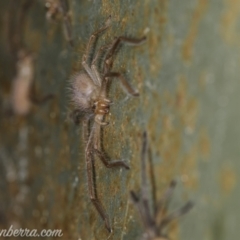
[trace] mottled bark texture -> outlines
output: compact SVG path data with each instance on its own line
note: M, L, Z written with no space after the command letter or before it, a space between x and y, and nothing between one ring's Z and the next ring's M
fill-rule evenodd
M16 228L43 229L63 229L63 239L79 239L86 240L101 239L132 240L141 236L143 229L137 212L130 200L129 195L130 190L138 191L140 183L140 161L141 139L143 129L147 130L152 151L152 158L156 178L156 195L160 197L172 179L176 179L179 183L169 208L173 211L191 198L195 203L194 210L169 226L168 233L171 239L193 240L238 239L240 226L239 188L240 150L240 113L239 109L240 95L239 67L240 61L240 1L224 0L213 1L201 0L141 0L137 1L105 0L69 0L72 23L73 48L64 34L63 20L59 17L47 20L43 0L10 0L0 2L0 106L0 229L8 228L13 224ZM119 49L113 68L123 73L126 78L141 94L137 98L127 97L116 80L112 81L109 97L114 103L110 108L110 114L107 119L110 123L103 131L103 146L110 159L124 159L131 168L128 172L123 169L107 169L96 157L95 168L98 194L109 216L114 232L109 236L102 220L92 205L88 196L87 183L81 125L75 126L68 118L71 108L68 94L69 78L81 70L81 57L91 33L102 25L109 15L112 15L112 26L99 40L97 47L110 42L117 36L140 37L145 33L147 37L146 43L136 48L126 47ZM34 66L33 84L35 95L41 98L48 94L54 94L54 98L41 104L31 104L26 115L20 115L11 110L12 84L17 75L17 64L21 48L33 56Z

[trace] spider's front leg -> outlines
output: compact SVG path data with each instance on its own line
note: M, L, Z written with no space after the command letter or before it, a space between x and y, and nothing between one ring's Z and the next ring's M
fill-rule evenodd
M123 74L116 72L111 72L114 60L114 56L117 50L121 43L125 43L132 46L137 46L142 44L145 42L146 38L145 36L139 39L129 38L121 36L117 38L116 38L111 45L107 46L108 50L104 59L103 72L103 81L101 85L101 90L104 94L106 91L109 78L117 78L120 80L123 87L126 91L128 93L133 96L139 96L139 95L138 91L134 90L130 84L127 81L123 75Z
M85 53L82 58L82 65L85 70L87 73L89 75L96 85L100 85L102 83L100 82L99 81L99 76L96 75L89 66L88 63L89 56L94 45L95 41L96 41L98 36L107 29L109 28L111 20L111 16L109 16L109 17L105 23L105 25L101 28L93 33L92 34L88 42L87 47Z
M116 51L121 43L125 43L131 46L137 46L142 44L146 41L146 37L145 36L139 39L132 38L128 38L123 36L122 36L115 38L115 39L112 44L107 53L104 60L104 65L103 70L104 68L104 74L105 74L109 73L112 67L114 59L114 54L115 56Z

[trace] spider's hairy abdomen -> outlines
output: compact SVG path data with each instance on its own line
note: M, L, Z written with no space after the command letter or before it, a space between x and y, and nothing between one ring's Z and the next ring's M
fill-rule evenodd
M84 72L80 72L80 73L74 76L71 82L71 91L72 89L71 97L73 102L77 108L82 110L85 111L91 111L93 107L93 105L97 98L99 94L99 87L93 83L93 82L89 76L85 73Z

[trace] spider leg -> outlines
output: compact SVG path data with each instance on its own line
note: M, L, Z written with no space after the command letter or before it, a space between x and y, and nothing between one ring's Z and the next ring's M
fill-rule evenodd
M147 146L148 144L147 139L147 135L146 131L143 132L142 141L141 159L141 195L142 199L144 199L148 200L148 192L147 179L146 164Z
M96 209L102 218L105 222L105 225L108 231L111 232L112 232L112 230L110 224L108 215L106 211L98 197L97 194L95 187L94 180L94 170L93 161L94 161L91 148L88 147L90 147L88 143L88 145L85 154L86 160L87 172L88 184L89 196Z
M69 8L67 0L60 0L60 11L62 12L64 24L63 23L64 32L66 39L69 43L71 47L73 47L72 30L71 21L69 13Z
M141 162L141 198L142 206L147 223L148 227L149 225L150 227L155 225L155 222L151 216L151 214L149 204L150 201L148 192L147 177L147 169L146 164L147 152L148 146L147 135L146 131L143 132L142 141Z
M153 239L154 236L156 236L156 222L151 219L148 218L150 217L146 213L142 199L139 197L137 195L134 191L130 191L130 195L133 203L136 207L137 208L143 224L145 229L148 236L147 240L148 239ZM147 238L142 238L145 239Z
M101 129L101 125L98 125L100 124L94 122L92 128L89 138L87 133L84 138L89 140L88 141L85 152L85 156L87 169L88 182L89 196L92 202L102 218L105 222L105 225L109 232L113 231L112 230L110 224L108 215L100 200L98 198L96 190L94 183L94 161L93 157L94 153L98 156L105 165L105 166L109 168L116 167L123 167L128 168L128 166L122 161L116 161L108 163L104 156L99 149L101 148L101 135L100 137ZM103 117L104 116L98 115L96 116L100 116L99 121L102 121ZM85 128L86 130L86 125Z
M105 45L98 49L98 50L94 58L91 63L91 66L95 65L95 64L99 59L103 51L104 50L109 49L111 46L111 44L107 44Z
M82 125L83 123L83 139L85 144L87 144L89 139L89 132L90 134L89 127L90 119L86 118L84 119Z
M167 202L171 197L176 186L177 182L174 180L173 179L170 183L169 187L168 188L165 192L161 198L158 202L156 207L155 216L156 217L163 208L165 202Z
M82 112L78 109L74 109L69 115L70 119L74 122L75 125L79 125L80 124L80 120L82 116Z
M86 51L82 58L82 65L91 78L93 79L96 84L98 84L98 81L95 76L92 72L91 68L89 67L87 63L88 57L90 55L92 44L93 46L94 42L97 38L97 36L108 28L109 28L110 24L111 16L109 16L109 17L105 23L105 25L100 29L94 32L91 36L88 42L87 46Z
M104 50L109 48L110 45L108 44L109 45L105 45L100 48L97 52L91 64L91 69L96 78L98 82L98 85L101 86L101 82L102 82L100 74L98 70L97 71L97 66L95 64L99 59L101 55Z
M105 78L107 78L114 77L119 78L124 89L129 94L133 96L139 96L139 95L138 91L134 90L131 85L130 85L122 74L117 72L108 72L110 73L105 74ZM107 84L102 84L102 88L106 88L107 86ZM102 89L103 92L107 91L104 89Z
M157 211L156 202L156 182L154 172L153 162L152 157L152 153L150 147L148 147L148 151L149 167L149 173L150 185L152 189L152 195L151 193L152 201L153 210L154 216L154 220L155 218L155 212Z
M106 126L110 123L108 122L106 122L99 120L97 114L94 119L95 122L102 126Z
M143 225L144 223L145 228L148 228L149 225L148 220L146 216L145 212L142 205L143 205L141 199L142 201L141 197L137 196L137 195L134 191L130 191L130 195L134 205L136 206L140 215L142 219Z
M129 167L124 161L120 160L111 161L109 162L107 158L103 152L101 150L101 125L97 124L94 124L94 130L93 128L94 133L94 137L93 142L94 140L93 147L94 145L93 150L94 152L99 158L107 168L122 167L126 168L124 169L129 169Z
M120 160L111 161L109 162L106 157L105 154L97 149L94 149L94 151L99 158L107 168L122 167L124 167L126 169L130 169L129 167L124 161Z
M158 227L158 230L161 231L161 229L162 229L171 222L175 219L178 218L183 215L190 211L193 207L194 206L193 202L190 201L188 202L181 208L170 214L161 221Z
M93 125L93 128L90 134L88 142L86 148L85 152L85 156L87 171L88 186L89 196L92 202L99 214L105 222L105 225L108 231L111 232L112 232L112 230L110 224L108 215L105 209L102 204L97 195L97 192L95 187L94 178L94 161L93 157L94 151L93 152L94 146L93 148L95 140L94 138L98 137L95 134L95 129ZM84 138L87 139L89 131L87 130L89 129L85 129L87 133L85 134ZM87 127L85 124L85 128Z
M110 27L111 17L111 15L110 15L105 23L105 25L101 28L93 33L92 34L88 42L87 47L85 54L84 54L82 59L83 61L87 61L87 57L89 56L91 50L90 49L92 44L93 46L95 39L96 41L97 36L108 28Z
M112 67L113 61L113 56L115 52L119 45L123 42L129 44L127 45L136 46L141 45L146 39L146 37L145 36L140 39L128 38L123 36L119 36L121 37L116 38L113 42L111 47L105 57L104 64L104 74L108 73Z
M148 146L147 139L147 133L144 131L143 135L141 157L141 193L139 197L138 197L134 191L131 191L130 194L133 202L136 206L142 219L142 221L149 235L151 235L155 232L155 228L156 224L154 220L151 216L149 205L150 200L148 194L147 176L146 167L147 150Z
M148 226L148 221L146 217L145 211L143 211L143 208L141 198L138 196L137 195L134 191L130 191L130 195L133 203L137 208L140 215L142 219L142 221L146 229Z

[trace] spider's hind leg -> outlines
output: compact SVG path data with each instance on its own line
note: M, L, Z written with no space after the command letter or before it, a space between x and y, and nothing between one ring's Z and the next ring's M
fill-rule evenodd
M101 128L102 124L95 123L95 125L91 136L89 137L92 137L91 141L93 141L93 152L97 155L104 165L108 168L120 167L124 167L126 169L130 169L128 165L122 160L109 161L108 158L102 149L101 132ZM103 121L103 115L98 115L98 113L95 117L99 116L101 118L99 119L100 123L106 123L104 122Z
M102 162L107 168L122 167L124 167L126 169L130 169L130 168L123 160L119 160L109 161L108 160L105 154L104 153L104 152L97 150L99 149L94 149L94 151L99 158Z
M105 225L108 231L112 233L112 229L110 225L109 217L105 209L102 204L97 195L97 192L94 180L94 164L93 153L91 147L91 145L88 145L86 149L85 155L86 159L87 172L88 184L89 196L91 200L91 201L100 215L103 220L105 221Z
M100 215L105 222L105 225L109 232L113 231L110 225L110 224L108 215L97 195L97 190L95 181L94 164L94 155L96 154L104 164L105 166L109 168L116 167L124 167L127 169L129 168L127 164L123 161L116 161L108 162L107 158L106 158L104 153L100 150L101 148L101 131L102 125L97 124L99 123L94 122L90 133L87 142L86 150L85 151L85 158L87 169L88 186L89 192L89 196L92 202ZM103 121L103 115L95 115L100 117L99 121Z
M83 54L82 61L82 65L88 74L96 84L99 82L95 75L96 74L93 74L92 70L89 66L87 62L91 53L91 49L93 48L94 43L96 40L99 34L106 30L110 26L111 16L109 16L109 17L105 23L105 25L101 28L93 33L90 38L88 42L85 54Z
M111 16L109 16L103 27L93 33L92 34L88 42L86 51L84 55L83 56L82 61L87 61L88 56L90 55L90 50L91 52L92 45L94 45L94 42L97 38L99 34L100 34L110 27L111 20Z

